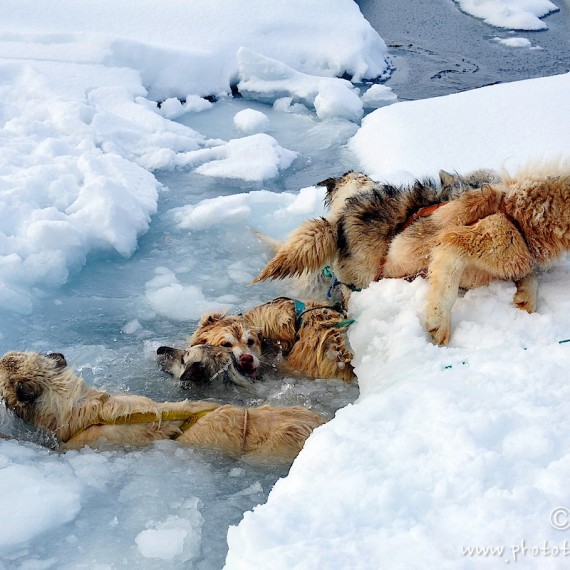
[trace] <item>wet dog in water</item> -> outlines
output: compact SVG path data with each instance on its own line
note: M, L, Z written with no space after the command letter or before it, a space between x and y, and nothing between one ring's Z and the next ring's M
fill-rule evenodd
M200 344L181 349L164 346L159 347L157 351L157 361L163 370L180 380L184 386L210 386L215 385L224 386L235 385L246 388L250 387L254 379L252 375L247 373L249 367L244 368L240 365L231 348L215 346L206 344ZM255 369L255 379L260 372Z
M242 315L227 315L223 313L210 313L202 318L197 329L189 339L186 348L160 347L157 352L158 361L165 371L182 380L191 381L195 378L212 377L227 366L221 373L230 382L241 385L248 379L254 381L260 374L260 362L275 365L283 372L300 374L310 378L352 380L356 377L352 365L352 355L346 335L347 328L352 322L340 308L313 301L302 301L281 297L253 308ZM224 349L228 352L217 352L213 347ZM202 370L209 371L202 375Z
M131 394L111 394L89 386L68 367L65 358L60 353L44 355L32 352L9 352L0 359L0 399L19 417L31 425L53 431L62 449L79 448L86 445L97 446L103 441L127 445L142 445L161 439L171 439L195 446L220 450L232 456L255 462L288 463L297 455L312 430L325 422L321 416L301 406L293 406L280 408L267 406L245 408L205 401L157 402L143 396Z

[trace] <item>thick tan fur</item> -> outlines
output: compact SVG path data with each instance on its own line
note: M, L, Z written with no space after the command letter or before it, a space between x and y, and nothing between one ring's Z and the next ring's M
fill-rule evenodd
M375 277L398 278L428 275L430 282L426 319L426 328L436 344L449 343L451 331L451 309L457 297L459 287L470 288L486 284L493 279L514 280L517 286L514 302L517 307L532 312L536 309L537 283L533 269L546 266L568 249L570 236L570 160L530 165L513 177L504 172L501 179L489 173L490 184L483 184L479 189L471 189L473 184L482 184L487 171L478 171L473 178L460 179L459 185L437 192L429 184L421 183L399 192L383 186L355 194L345 200L342 213L335 218L337 244L334 259L316 257L305 266L309 271L324 263L331 264L340 280L361 287L367 286ZM300 230L282 246L257 279L278 278L294 275L303 268L296 261L296 250L309 251L313 234L304 233ZM418 208L439 202L444 204L429 216L421 217L409 225L405 223ZM304 240L301 248L297 242Z
M347 320L345 315L338 310L314 301L304 301L305 310L302 314L299 323L296 315L294 299L279 298L258 306L244 314L244 320L260 330L263 337L272 341L280 343L284 350L284 364L290 370L311 378L351 380L355 378L352 362L353 355L348 346L345 326L338 326Z
M45 428L54 432L63 449L78 448L87 445L96 446L103 440L118 444L142 445L159 439L172 439L192 445L220 450L230 455L248 460L290 463L294 459L312 430L325 422L320 416L301 406L275 408L268 406L244 408L204 401L156 402L143 396L128 394L110 394L87 385L68 368L63 356L58 354L46 355L30 352L9 352L0 359L0 397L15 414L33 426ZM144 422L127 423L138 414L151 415ZM173 414L179 414L190 419L171 419Z
M517 286L514 305L530 312L536 311L537 286L536 269L547 267L570 248L570 160L530 165L513 176L503 173L504 183L491 186L481 193L479 212L489 211L489 215L470 225L463 222L473 211L474 204L462 199L440 210L433 216L439 228L431 253L428 274L430 280L426 316L426 328L436 343L447 344L451 334L451 309L457 297L458 289L467 274L474 281L493 279L514 280Z
M282 368L289 372L295 372L311 378L353 380L355 376L351 362L353 356L348 346L346 335L346 326L339 326L346 320L343 312L315 301L305 301L305 310L299 321L296 314L295 301L287 298L279 298L270 302L260 305L241 315L230 316L220 313L213 313L204 316L194 334L189 338L187 352L191 347L207 345L232 347L228 346L232 338L243 345L243 339L257 339L247 347L258 361L262 356L262 346L269 345L273 348L278 345L284 358ZM179 377L184 374L184 367L171 367L169 373ZM169 347L161 347L163 352ZM188 365L190 359L186 358Z

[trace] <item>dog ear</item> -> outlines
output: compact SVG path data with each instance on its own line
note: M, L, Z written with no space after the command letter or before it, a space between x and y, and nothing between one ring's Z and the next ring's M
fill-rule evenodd
M439 176L442 188L443 187L449 187L453 185L457 179L457 176L446 171L442 169L442 170L439 171Z
M41 395L42 391L41 385L33 380L25 380L15 383L15 391L16 397L20 403L30 403L37 399Z
M175 348L166 346L160 346L157 350L157 355L159 356L172 357L176 350Z
M201 318L199 326L200 327L213 324L225 318L227 314L220 312L214 312L205 315Z
M157 350L157 361L161 362L178 359L182 359L185 353L184 350L166 346L160 346Z
M334 191L338 183L339 179L339 178L330 177L317 183L316 185L326 187L327 191L327 193L330 193Z
M63 354L59 353L47 353L46 357L55 361L56 363L56 369L63 368L67 367L67 363L65 358Z

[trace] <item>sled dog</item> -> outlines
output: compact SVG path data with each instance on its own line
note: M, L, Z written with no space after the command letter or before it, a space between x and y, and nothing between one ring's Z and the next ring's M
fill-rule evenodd
M284 371L297 373L311 378L353 380L355 376L352 364L352 355L346 336L346 330L352 322L341 308L312 301L302 301L281 297L255 307L242 315L229 315L222 313L212 313L205 315L183 349L164 347L158 349L158 360L165 371L182 380L190 380L195 374L195 362L197 357L204 360L204 346L224 347L234 356L236 368L253 381L258 377L262 360L270 364L282 362L280 366ZM200 347L200 354L195 353ZM229 380L236 384L241 382Z
M321 416L301 406L277 408L266 406L245 408L205 401L157 402L141 395L127 394L111 394L88 385L70 370L63 355L57 353L45 355L33 352L8 352L0 360L0 397L9 409L29 424L53 431L62 449L78 448L88 445L96 447L103 440L116 444L141 445L160 439L170 439L200 447L216 449L248 461L290 463L298 453L312 430L325 422Z
M566 159L527 165L512 176L506 172L473 190L470 181L439 190L423 182L406 189L397 189L384 185L369 186L363 191L347 191L354 173L330 183L331 217L304 222L281 247L255 281L299 275L304 271L316 271L326 264L332 264L339 280L361 287L381 278L411 278L424 274L430 279L425 326L435 344L448 344L451 333L451 311L460 287L469 288L487 284L494 279L513 280L517 288L513 304L531 313L536 309L537 287L536 270L548 266L570 247L570 161ZM335 205L336 196L349 195L340 206Z

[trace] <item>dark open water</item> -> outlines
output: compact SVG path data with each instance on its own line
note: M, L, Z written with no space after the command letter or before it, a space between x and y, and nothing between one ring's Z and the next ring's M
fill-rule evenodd
M401 100L412 100L444 95L492 84L560 74L570 71L570 8L566 0L552 0L561 10L542 19L550 29L536 32L514 32L491 26L460 11L457 4L451 0L356 0L362 13L388 45L390 58L396 70L386 84L391 87ZM508 47L494 41L498 38L523 37L530 41L533 49L526 47L518 48Z

